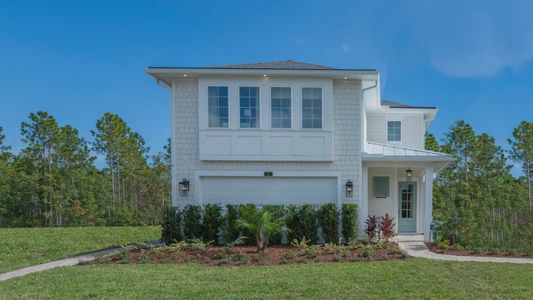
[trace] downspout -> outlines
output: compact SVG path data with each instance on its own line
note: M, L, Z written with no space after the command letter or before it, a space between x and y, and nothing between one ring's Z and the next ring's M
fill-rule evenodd
M376 78L373 85L369 87L361 89L360 95L361 103L360 116L361 124L360 128L361 140L361 146L362 148L359 154L361 163L360 173L358 177L359 189L359 207L363 202L363 188L367 189L369 187L363 187L363 173L362 175L363 168L362 163L363 165L363 154L365 147L366 142L364 137L366 128L364 125L364 119L365 109L364 94L365 92L378 86L378 81ZM366 211L364 215L359 215L359 227L360 225L359 231L363 231L363 227L364 221L368 212L368 197L366 197L366 207L365 211ZM358 208L362 211L362 207Z

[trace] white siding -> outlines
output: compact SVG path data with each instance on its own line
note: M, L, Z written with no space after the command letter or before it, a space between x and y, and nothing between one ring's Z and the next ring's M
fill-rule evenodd
M416 149L424 149L424 136L425 132L423 118L423 114L400 114L397 113L393 114L367 114L367 137L368 141L380 143L390 143L398 146ZM400 142L391 142L387 141L387 121L401 121L401 132L402 136Z
M178 206L196 203L198 196L195 191L198 183L194 181L198 171L207 170L244 172L249 171L271 171L275 174L280 171L313 172L315 178L317 172L339 172L342 186L348 180L352 180L354 187L353 197L345 197L344 193L339 194L341 202L354 202L359 200L359 178L361 171L361 119L361 101L360 97L361 81L343 80L333 80L333 114L327 117L332 118L333 132L333 162L306 162L298 161L276 162L246 161L200 161L199 150L199 110L198 79L176 79L173 83L172 90L174 135L173 140L173 156L174 160L173 171L173 204ZM183 178L190 179L191 187L189 195L184 198L177 193L177 183Z

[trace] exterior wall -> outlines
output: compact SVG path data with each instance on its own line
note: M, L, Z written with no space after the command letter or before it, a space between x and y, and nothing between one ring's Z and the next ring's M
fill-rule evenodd
M413 114L367 114L366 118L367 120L367 140L369 141L381 143L388 143L404 147L416 149L424 149L424 143L425 127L422 113L418 114L419 115ZM387 121L402 121L402 131L401 129L402 136L400 142L391 142L387 141Z
M271 162L249 161L201 161L199 155L199 92L197 79L176 79L173 83L172 88L173 152L173 205L178 206L196 203L197 196L195 192L196 187L199 183L194 180L201 171L231 171L235 172L258 171L287 172L311 172L315 174L319 172L340 172L342 187L347 180L354 182L354 190L353 197L348 198L341 192L341 202L355 202L359 200L361 165L361 117L362 102L360 98L361 82L349 80L333 80L333 162ZM183 178L187 178L191 182L189 196L179 196L177 183Z
M380 167L372 167L368 169L368 181L367 185L368 197L368 214L379 217L384 216L386 212L395 219L395 231L397 231L399 204L399 197L398 182L407 181L403 169ZM412 181L417 183L416 192L416 227L417 233L424 233L424 219L425 200L424 183L421 176L413 176ZM375 198L373 195L373 176L389 176L389 197L385 198Z

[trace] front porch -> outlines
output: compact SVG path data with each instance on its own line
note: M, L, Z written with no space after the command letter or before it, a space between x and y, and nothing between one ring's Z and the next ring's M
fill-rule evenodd
M434 176L444 168L453 158L445 154L424 150L413 149L381 144L371 143L363 155L362 182L363 189L359 211L359 215L361 228L365 228L365 222L368 217L374 215L378 218L387 214L394 218L395 231L402 235L414 235L423 236L425 241L430 241L430 227L432 223L432 203L433 181Z

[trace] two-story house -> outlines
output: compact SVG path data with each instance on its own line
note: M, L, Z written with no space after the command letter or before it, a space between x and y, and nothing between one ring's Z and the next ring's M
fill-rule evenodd
M427 241L432 220L432 181L434 176L453 159L448 155L424 150L424 135L438 110L434 107L411 106L381 99L379 74L376 70L362 69L340 69L288 60L262 63L208 67L150 67L145 71L155 78L158 84L170 90L172 138L172 205L218 203L222 205L251 203L260 204L346 203L351 202L358 203L360 231L368 215L382 216L387 213L395 218L397 232L424 234Z

